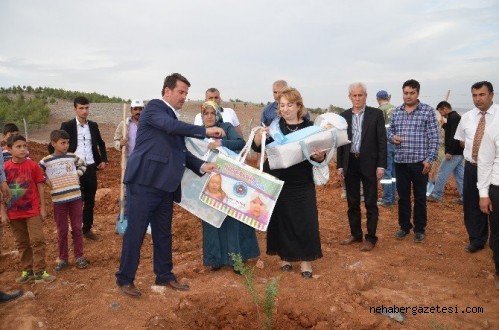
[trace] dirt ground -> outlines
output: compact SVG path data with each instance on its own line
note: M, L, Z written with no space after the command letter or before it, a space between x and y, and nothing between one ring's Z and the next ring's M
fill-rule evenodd
M324 257L313 263L314 279L306 280L300 276L298 263L290 274L280 272L278 257L265 255L265 233L258 232L263 268L255 268L255 281L260 292L273 277L279 277L277 305L274 318L274 329L491 329L499 329L499 292L494 289L492 254L489 247L475 254L468 254L463 249L467 242L461 207L451 202L458 194L452 181L448 184L443 203L428 203L427 239L421 244L413 243L412 234L400 242L392 236L397 229L397 208L381 208L378 230L379 242L372 252L359 252L359 245L343 246L339 242L349 235L345 201L340 199L341 189L334 176L326 186L317 188L321 240ZM190 284L191 291L181 292L155 287L152 266L152 242L149 235L144 241L140 266L135 284L144 294L139 300L127 297L116 287L114 274L118 268L122 238L114 232L115 222L119 212L120 154L113 149L108 149L110 165L98 175L99 187L95 211L95 231L105 238L102 242L85 241L85 255L91 263L86 270L78 270L74 266L60 273L52 272L57 255L57 240L56 229L51 213L44 225L47 247L48 270L58 276L54 283L18 285L14 282L21 268L10 227L4 227L0 268L0 290L24 289L25 296L0 307L0 329L260 329L264 317L261 310L256 308L243 284L242 278L226 268L214 273L202 265L202 233L200 220L179 207L175 207L173 226L174 271L179 279ZM405 320L401 323L374 312L373 307L414 307L422 309L410 309L404 314ZM46 145L30 142L29 147L32 158L37 160L46 153ZM115 127L100 126L111 137ZM251 260L247 265L255 267L257 260ZM238 111L241 120L245 115Z

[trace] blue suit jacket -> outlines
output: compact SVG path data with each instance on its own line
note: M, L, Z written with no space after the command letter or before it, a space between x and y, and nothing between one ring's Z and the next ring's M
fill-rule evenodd
M149 186L167 192L174 192L174 201L179 202L181 194L180 189L180 183L186 166L201 177L200 168L203 162L188 151L185 145L184 137L204 138L206 134L205 128L186 123L178 120L173 110L163 100L155 99L149 102L142 112L139 121L135 147L128 160L124 182Z

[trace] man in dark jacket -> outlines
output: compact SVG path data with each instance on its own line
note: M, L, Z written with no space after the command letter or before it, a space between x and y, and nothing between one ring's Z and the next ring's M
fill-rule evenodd
M349 237L342 241L341 245L348 245L358 242L362 242L364 238L361 223L361 213L360 204L361 200L360 187L362 182L364 194L367 222L367 232L364 242L361 246L360 251L372 251L377 241L376 232L379 214L377 203L377 194L378 180L382 178L387 164L387 139L383 112L379 109L366 106L367 93L365 85L361 83L352 83L349 88L349 97L352 103L352 108L345 111L341 114L346 120L348 124L348 136L351 143L338 148L337 155L337 174L345 179L348 207L348 218L351 232Z
M128 161L124 180L126 184L126 203L128 207L128 225L123 238L120 267L116 275L116 281L122 292L133 297L140 297L141 293L134 283L140 260L140 251L148 225L151 224L154 255L153 266L156 277L155 285L171 287L176 290L189 290L189 285L178 282L173 272L172 247L172 235L171 230L173 210L173 202L181 202L181 181L186 167L200 176L216 168L215 163L205 163L190 153L185 146L185 137L203 138L207 137L222 138L226 133L219 127L206 128L189 124L178 120L179 112L186 99L190 85L189 81L177 72L166 77L162 90L162 98L149 101L141 114L138 127L135 148Z
M445 156L441 163L433 192L427 199L428 201L435 202L439 202L443 196L446 183L451 173L453 174L459 194L459 198L454 201L462 206L463 202L462 200L463 186L464 167L463 162L463 149L458 140L454 139L455 133L461 119L461 116L455 111L453 111L451 106L447 101L442 101L437 105L437 109L442 117L442 127L445 132L444 138L445 152Z

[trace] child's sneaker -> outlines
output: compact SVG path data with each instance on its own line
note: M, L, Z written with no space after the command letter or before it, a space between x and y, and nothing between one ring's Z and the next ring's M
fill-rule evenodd
M28 270L30 271L22 271L21 275L20 277L16 279L16 283L18 283L22 284L27 283L35 279L35 276L32 270Z
M35 283L48 283L53 282L56 278L56 277L51 275L46 271L41 271L37 273L36 272Z
M78 269L82 269L86 268L89 264L87 260L82 256L76 259L76 266Z
M69 264L68 262L64 260L61 260L57 262L55 268L54 268L56 272L62 271L63 270L69 266Z

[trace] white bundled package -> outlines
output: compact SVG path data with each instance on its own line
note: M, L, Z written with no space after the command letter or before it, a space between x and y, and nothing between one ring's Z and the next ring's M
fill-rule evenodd
M314 126L310 126L292 133L286 135L283 141L274 141L266 146L266 152L269 163L270 169L277 169L288 168L305 160L306 159L304 151L300 144L301 140L309 155L315 150L327 150L350 143L348 139L347 130L348 124L344 118L336 114L331 113L327 113L317 117L314 123Z
M333 113L325 113L318 116L317 117L314 122L314 125L319 126L325 129L332 127L336 128L336 135L337 141L336 148L350 143L347 132L348 125L345 119L341 116L337 114Z

